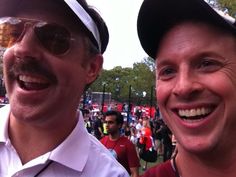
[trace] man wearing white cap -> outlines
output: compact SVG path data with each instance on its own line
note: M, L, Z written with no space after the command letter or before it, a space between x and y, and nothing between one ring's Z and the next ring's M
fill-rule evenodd
M236 142L235 140L236 130L236 24L235 19L226 14L214 9L203 0L144 0L139 12L138 21L137 25L139 38L143 49L155 60L157 68L156 73L156 92L158 104L160 110L166 123L175 136L178 143L178 153L173 159L149 169L143 176L150 177L235 177L236 171Z
M52 177L70 177L74 176L83 177L109 177L113 176L122 177L128 177L128 173L93 136L89 135L84 126L82 114L77 110L82 93L97 77L102 67L103 61L102 55L106 48L109 36L106 24L95 10L89 7L84 0L0 0L0 47L5 50L3 57L4 79L10 104L0 110L0 177L12 176L33 177L39 176Z

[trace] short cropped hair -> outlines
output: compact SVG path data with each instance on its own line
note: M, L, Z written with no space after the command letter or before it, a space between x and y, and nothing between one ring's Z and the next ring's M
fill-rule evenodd
M108 111L105 113L105 117L110 116L115 116L116 120L115 118L117 124L120 125L122 125L124 121L123 116L119 111L117 111L111 110L113 111Z

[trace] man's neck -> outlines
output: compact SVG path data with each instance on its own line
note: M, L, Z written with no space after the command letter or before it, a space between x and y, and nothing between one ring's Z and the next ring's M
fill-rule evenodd
M64 129L62 126L58 126L53 128L45 127L47 128L41 127L33 126L28 123L23 123L19 121L18 121L13 117L11 117L9 123L8 131L10 140L12 144L16 150L22 162L22 164L24 164L33 159L50 151L51 151L59 145L70 133L76 125L76 122L72 123L75 125L68 125L67 127L65 123L64 125ZM25 147L30 147L28 148Z
M218 152L218 155L213 155L210 153L206 154L205 157L203 156L200 157L199 154L195 155L195 156L190 153L184 153L186 152L181 153L181 149L179 153L179 150L176 158L177 166L177 167L181 177L191 176L192 177L197 177L201 176L208 177L220 177L224 176L231 177L235 177L236 171L236 150L234 155L232 154L230 155L226 153L223 153L221 157Z
M120 134L121 133L117 132L113 134L109 134L109 139L113 141L115 141L119 139L120 138Z

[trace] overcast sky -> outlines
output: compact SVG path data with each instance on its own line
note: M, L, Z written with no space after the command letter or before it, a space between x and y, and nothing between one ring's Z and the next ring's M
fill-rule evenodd
M110 38L108 46L106 51L104 54L104 69L111 69L117 66L128 67L132 67L134 62L140 62L143 58L147 56L143 50L139 42L137 34L137 30L136 25L138 12L141 4L143 0L87 0L88 4L95 6L97 10L106 22L110 34Z

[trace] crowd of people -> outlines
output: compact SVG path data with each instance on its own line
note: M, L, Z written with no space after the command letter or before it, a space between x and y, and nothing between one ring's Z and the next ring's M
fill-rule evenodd
M148 162L156 162L158 157L164 161L166 161L171 158L174 151L176 142L172 133L168 127L164 122L163 119L157 110L155 117L151 118L145 114L138 113L133 115L131 120L128 122L126 117L121 115L123 113L116 110L111 110L104 113L100 112L94 112L91 106L91 109L80 109L83 113L84 117L85 127L87 128L88 132L95 136L99 140L103 139L104 137L109 135L108 124L106 120L106 116L109 112L114 111L118 113L122 116L123 121L119 128L119 135L125 137L135 145L136 151L140 159L146 162L142 168L145 172Z

